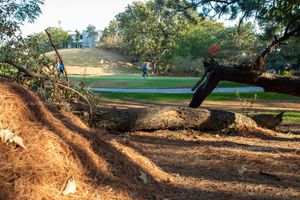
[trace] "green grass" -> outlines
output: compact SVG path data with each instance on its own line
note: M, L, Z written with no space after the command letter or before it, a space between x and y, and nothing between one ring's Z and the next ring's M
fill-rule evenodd
M192 99L192 94L151 94L129 93L101 93L101 96L107 99L129 101L153 104L158 103L162 104L175 103L188 102ZM249 102L253 101L256 93L257 97L256 101L260 101L264 102L274 100L299 100L300 103L300 97L296 97L283 94L273 93L266 93L260 92L258 93L250 92L248 93L240 93L240 97L245 100ZM241 102L235 93L212 93L207 97L206 101L236 101L238 105ZM289 121L300 122L300 112L289 112L291 111L285 113L283 119ZM279 112L275 112L269 111L271 112L266 112L254 113L257 114L263 113L270 114L278 114Z
M121 75L117 76L92 76L86 77L86 82L88 87L93 87L116 88L128 88L132 89L133 88L139 89L162 88L192 88L196 82L201 78L199 77L177 77L155 76L151 76L150 79L141 79L140 75ZM237 83L226 81L222 81L217 87L241 87L250 86L245 84ZM70 76L70 79L75 83L80 81L82 79L78 76Z
M284 114L283 118L284 120L291 121L300 122L300 112L287 112L285 113Z
M130 100L142 102L161 103L166 102L164 103L170 102L187 101L191 100L192 96L192 94L152 94L130 93L101 93L101 97L102 96L109 99ZM247 93L240 93L241 98L246 100L249 101L253 101L254 99L254 95L257 94L257 101L261 101L282 100L300 100L300 97L296 97L283 94L271 93L266 93L260 92L258 93L251 92ZM206 100L211 101L231 101L238 100L238 99L235 93L213 93L208 96Z

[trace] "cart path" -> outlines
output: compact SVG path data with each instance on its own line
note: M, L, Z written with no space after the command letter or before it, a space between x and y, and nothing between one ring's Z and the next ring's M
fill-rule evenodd
M195 92L190 89L192 88L185 88L165 89L134 89L116 88L87 88L87 90L90 90L94 92L110 92L129 93L146 93L165 94L186 94L193 93ZM213 93L223 93L242 92L262 92L264 91L263 88L259 87L234 87L230 88L215 88L213 91Z

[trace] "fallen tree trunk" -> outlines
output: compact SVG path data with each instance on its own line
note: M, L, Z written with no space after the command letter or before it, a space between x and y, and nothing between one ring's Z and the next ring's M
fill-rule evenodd
M204 63L205 71L204 75L198 83L194 86L192 90L196 90L191 101L189 106L195 108L201 105L205 98L210 94L220 81L224 80L242 83L251 84L258 86L263 87L266 92L274 92L287 94L296 96L300 96L300 77L289 77L277 76L270 73L266 73L265 58L269 54L275 49L281 45L285 41L296 34L300 32L300 26L298 25L291 29L291 25L297 21L300 17L298 14L295 18L291 20L286 27L285 31L281 37L275 37L271 44L260 53L257 57L254 62L243 63L238 66L234 66L228 67L220 65L211 58L209 62L205 61Z
M300 96L300 77L284 77L261 71L252 69L248 70L243 68L242 66L234 67L228 67L220 65L214 62L205 62L204 64L208 72L204 78L202 78L203 81L198 86L194 94L189 106L193 108L199 107L206 97L210 94L220 81L224 80L229 81L250 84L258 86L264 88L265 92L274 92L287 94L296 96Z
M257 127L256 122L250 118L244 115L226 111L218 110L194 109L186 107L170 106L165 107L156 107L137 109L111 109L105 110L101 109L93 115L92 121L92 125L98 128L103 128L125 132L126 131L148 130L175 129L185 129L183 128L207 131L213 131L227 129L233 129L239 131L255 127Z

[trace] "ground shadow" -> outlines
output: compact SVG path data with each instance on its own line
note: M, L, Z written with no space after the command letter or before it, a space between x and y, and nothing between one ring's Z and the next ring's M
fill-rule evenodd
M300 149L295 149L272 147L267 147L256 145L247 145L234 142L212 141L186 141L178 139L173 139L151 136L141 135L143 136L132 134L128 140L127 145L137 150L146 156L156 158L156 164L166 171L170 173L180 174L185 176L202 178L212 180L231 182L242 182L254 184L264 184L278 186L283 184L282 180L289 180L293 180L289 185L290 187L299 188L300 177L297 172L300 168L300 161L297 162L297 154L293 154ZM268 170L275 174L279 171L273 168L280 168L281 180L276 180L277 177L267 176L260 172ZM239 176L239 171L243 166L247 166L247 172ZM150 149L161 150L159 154L150 151L146 151L147 147ZM181 153L173 152L170 155L170 149L176 148ZM278 158L274 158L273 152L282 155ZM257 156L257 152L261 155L261 159L253 159ZM174 156L174 161L166 159ZM192 155L185 149L191 149ZM272 159L274 163L266 164ZM198 159L197 164L193 160ZM296 160L292 164L290 160ZM239 150L246 152L242 154ZM287 162L291 165L286 166ZM167 150L164 153L163 149ZM286 155L282 153L287 153Z
M88 131L79 127L54 108L50 106L39 106L37 99L31 92L19 88L19 86L11 86L10 89L21 97L26 102L30 102L29 106L31 107L32 111L35 115L36 119L61 138L61 140L70 146L73 152L79 159L82 165L86 169L85 174L93 180L99 180L92 184L98 185L104 182L119 190L127 190L132 199L162 199L166 198L175 199L248 199L259 198L260 194L250 195L234 191L203 190L195 187L186 187L183 185L176 185L165 182L158 182L148 174L150 182L144 185L136 178L141 170L139 166L135 164L125 155L100 136L98 132L92 131ZM114 177L108 176L99 169L84 147L79 145L65 134L62 128L58 126L52 121L44 117L44 114L48 111L54 113L54 117L62 122L65 128L66 128L71 132L82 137L91 142L92 149L99 157L103 157L108 162L112 169ZM266 195L264 197L275 199L282 199L282 198ZM121 181L118 183L115 181Z

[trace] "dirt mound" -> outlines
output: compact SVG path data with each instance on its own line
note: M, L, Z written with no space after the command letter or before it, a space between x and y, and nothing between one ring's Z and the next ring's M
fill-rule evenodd
M93 132L77 118L67 113L61 113L47 105L36 95L28 90L10 82L0 80L0 121L1 129L7 128L14 133L23 138L27 151L17 146L10 144L0 144L0 199L52 199L56 198L63 199L112 199L116 198L125 199L142 199L137 194L147 193L147 190L141 193L142 188L138 186L143 182L137 177L142 174L139 169L122 157L118 150L109 143L113 138L107 136L104 131ZM66 195L62 194L68 180L75 180L77 190L74 194Z

